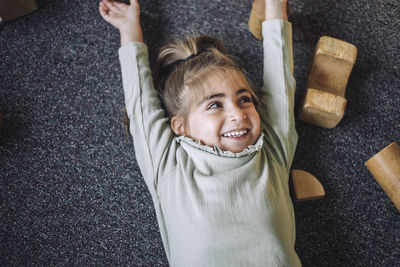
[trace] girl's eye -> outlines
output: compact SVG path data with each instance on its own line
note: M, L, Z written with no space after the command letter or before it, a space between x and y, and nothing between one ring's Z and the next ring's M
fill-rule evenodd
M239 103L247 103L252 102L252 98L248 96L242 96L241 98L240 96Z
M215 102L211 103L210 105L208 105L207 109L214 109L222 107L222 104L219 102Z

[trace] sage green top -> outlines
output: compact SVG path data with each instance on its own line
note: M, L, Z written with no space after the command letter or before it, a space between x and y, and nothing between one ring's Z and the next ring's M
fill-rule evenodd
M218 147L207 147L187 137L176 137L172 131L154 87L148 61L148 52L145 44L138 42L130 43L120 48L119 55L121 65L126 108L130 119L130 131L133 137L136 157L145 181L152 196L166 254L171 266L300 266L300 262L294 250L295 236L294 213L288 187L288 176L297 141L293 112L295 83L293 72L291 24L283 20L271 20L263 23L264 70L261 102L258 106L262 127L262 133L256 143L239 153L223 151Z

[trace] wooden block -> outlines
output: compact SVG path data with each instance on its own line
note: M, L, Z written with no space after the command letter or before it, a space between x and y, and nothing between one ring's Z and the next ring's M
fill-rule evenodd
M344 97L338 96L334 94L310 88L308 89L304 98L301 112L299 114L299 119L312 124L321 126L327 128L332 128L336 127L344 115L347 101Z
M314 176L307 172L302 170L291 170L291 177L293 185L296 198L297 201L303 201L317 199L321 198L325 195L325 191L323 187L319 181Z
M265 21L265 0L254 0L248 23L250 32L254 35L253 36L260 40L262 40L263 39L262 34L262 22ZM289 18L290 14L290 10L289 3L287 3L287 15Z
M35 0L0 0L0 15L1 19L5 21L9 21L20 17L28 14L34 11L38 8L37 4Z
M357 48L353 45L347 42L334 38L326 36L322 36L317 44L317 47L314 56L314 60L309 74L307 88L314 88L344 97L347 82L356 59L357 52Z
M344 116L346 105L345 92L348 80L356 59L357 52L357 48L353 45L344 41L323 35L318 42L314 55L313 61L308 78L307 87L307 91L303 100L299 113L299 119L326 128L335 128Z
M394 142L376 154L366 162L366 166L370 172L395 205L400 212L400 145L396 142Z
M262 23L265 19L265 0L256 0L253 2L252 9L250 14L249 23L248 21L250 31L257 39L261 40L263 39L262 34Z

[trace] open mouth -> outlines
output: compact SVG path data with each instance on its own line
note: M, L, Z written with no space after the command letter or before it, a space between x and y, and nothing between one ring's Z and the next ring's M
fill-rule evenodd
M249 130L247 129L243 129L239 130L236 130L225 133L221 136L226 137L230 137L237 138L242 137L246 135L247 135Z

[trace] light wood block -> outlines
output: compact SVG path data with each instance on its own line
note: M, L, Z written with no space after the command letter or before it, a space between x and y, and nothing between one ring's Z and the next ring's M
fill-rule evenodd
M343 97L330 93L315 89L308 89L304 98L304 103L301 111L299 114L299 119L315 125L318 125L327 128L332 128L336 127L345 114L345 110L347 102L347 100Z
M386 147L371 158L365 164L367 168L374 177L379 184L386 193L397 208L400 212L400 147L397 142L393 142L393 143Z
M297 201L301 201L312 200L321 198L325 195L325 191L323 187L319 181L314 176L307 172L302 170L295 170L297 169L291 171L291 177L293 185L296 198Z
M265 21L265 0L254 0L248 23L250 32L254 35L253 36L260 40L262 40L263 39L262 34L262 22ZM288 2L286 6L287 17L291 16L290 15L290 7Z
M307 90L300 108L299 115L299 119L312 124L327 128L333 128L337 126L343 117L345 113L346 104L345 93L348 80L356 59L357 53L357 48L353 45L347 42L327 36L322 36L318 42L314 55L313 61L308 78L307 86Z
M28 14L38 9L38 6L35 0L0 0L0 16L2 20L6 21L10 21L18 18Z
M250 31L257 39L261 40L263 39L262 34L262 23L265 19L265 0L256 0L253 2L252 9L250 14L249 23L248 21Z

